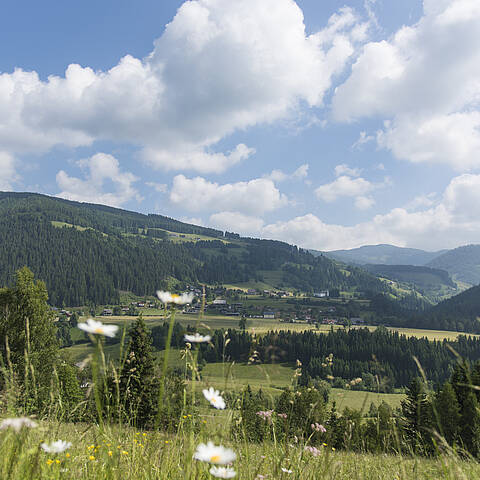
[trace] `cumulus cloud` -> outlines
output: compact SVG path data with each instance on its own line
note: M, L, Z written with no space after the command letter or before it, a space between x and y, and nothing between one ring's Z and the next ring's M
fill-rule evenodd
M234 211L249 215L256 214L262 214L279 208L288 204L288 198L278 190L272 180L263 178L255 179L245 182L240 182L220 185L200 177L190 179L182 175L178 175L173 178L173 183L170 193L170 201L189 211L212 211L216 212L223 211Z
M154 189L156 192L161 193L167 193L168 191L168 186L169 185L160 183L154 182L146 182L146 185Z
M217 213L211 215L209 220L210 225L221 230L228 231L239 232L245 235L251 235L253 236L261 234L264 222L261 218L247 215L237 212L231 212L226 211Z
M77 163L81 168L85 170L85 179L69 176L66 172L62 170L58 172L56 178L57 184L62 191L57 196L71 200L83 202L96 203L108 205L116 207L120 206L134 198L141 200L140 196L132 184L139 179L131 173L121 171L119 163L117 159L111 155L103 153L98 153L93 156ZM109 184L113 185L113 191L105 191Z
M351 176L356 177L360 176L361 172L361 169L357 168L351 168L347 165L345 164L341 164L336 166L334 170L336 176L348 175Z
M333 117L340 121L352 121L364 117L379 117L386 120L384 128L377 133L378 146L389 150L398 158L416 162L434 162L447 164L460 171L480 168L480 48L480 3L476 0L424 0L424 16L415 25L402 27L390 39L366 44L361 54L354 64L347 80L337 88L333 100ZM369 136L360 137L360 143Z
M13 156L5 152L0 151L0 191L8 191L12 189L12 185L18 178L15 166L15 162Z
M315 193L319 199L329 203L333 202L340 197L355 197L362 196L372 191L376 188L373 183L363 178L353 178L349 176L342 175L330 183L322 185L315 190Z
M152 52L143 60L126 55L116 66L105 72L73 64L67 67L64 77L50 76L45 82L34 72L26 72L20 69L0 75L0 143L5 151L12 153L45 152L58 144L74 147L89 145L96 140L107 140L129 142L141 148L141 157L153 167L174 170L195 170L201 172L220 172L249 157L254 150L240 143L229 152L217 152L214 147L221 139L235 131L263 123L269 123L295 115L302 105L321 106L325 92L331 87L334 76L342 72L360 42L364 42L368 24L361 21L351 8L343 8L333 15L324 29L310 35L306 34L302 11L293 0L192 0L184 3L156 41Z
M376 215L369 221L350 226L327 224L312 213L285 221L281 221L264 226L261 231L263 236L293 243L303 247L327 250L358 247L367 244L389 243L401 246L423 248L429 250L454 247L469 243L480 243L480 218L478 214L478 205L480 205L480 175L464 174L452 179L440 199L422 210L410 211L406 208L396 208L383 215Z
M273 170L270 174L263 176L266 178L278 183L289 179L296 180L304 180L308 177L308 173L309 165L307 164L303 164L294 171L293 173L289 174L277 169Z

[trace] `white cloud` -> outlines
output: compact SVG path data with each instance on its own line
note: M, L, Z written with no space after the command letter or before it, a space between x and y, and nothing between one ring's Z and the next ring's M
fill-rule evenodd
M289 179L298 180L304 180L308 177L308 173L309 165L307 164L303 164L296 169L292 174L288 174L282 171L277 169L273 170L270 174L264 176L263 178L269 179L274 182L279 183Z
M231 212L225 211L217 213L211 215L209 221L210 225L221 230L241 233L244 235L260 235L264 222L261 218L247 215L237 212Z
M354 204L357 209L362 210L366 210L370 208L375 204L375 200L370 196L359 196L355 198L355 200Z
M12 184L19 179L16 173L15 162L13 156L5 152L0 151L0 191L7 191L12 190Z
M383 215L376 215L369 221L350 226L327 224L311 213L285 221L281 221L264 226L261 232L263 236L293 243L303 247L327 250L358 247L367 244L388 243L403 246L421 248L429 250L454 247L470 243L480 243L480 218L478 214L478 205L480 205L480 175L464 174L452 179L439 200L425 209L412 212L404 208L396 208Z
M375 140L375 137L372 135L368 135L366 131L361 131L359 135L359 138L352 144L351 148L352 150L356 149L360 150L363 146L364 145L370 142Z
M363 178L354 178L344 175L342 175L332 182L327 184L322 185L315 190L315 193L319 199L329 203L334 201L343 196L354 197L363 196L376 188L374 184Z
M87 159L78 162L79 166L87 171L84 179L69 176L66 172L62 170L58 172L56 178L58 186L62 190L57 196L71 200L83 202L96 203L108 205L116 207L120 206L134 198L141 201L141 198L132 184L139 179L131 173L121 171L118 160L111 155L103 153L98 153ZM114 186L113 191L108 192L104 191L105 187L110 183Z
M324 29L311 35L306 34L302 11L293 0L191 0L184 3L155 44L153 51L142 61L127 54L116 66L105 72L73 64L68 67L64 77L51 76L43 82L36 73L20 70L0 75L0 143L5 151L12 153L45 152L58 144L74 147L89 145L96 139L129 142L142 148L141 157L153 167L174 170L195 170L201 172L221 172L251 155L254 150L240 143L229 153L215 151L214 147L220 140L234 131L295 116L303 105L321 106L325 92L330 88L334 76L342 72L360 42L364 41L368 24L361 22L352 10L344 7L332 16Z
M288 204L288 198L278 190L272 180L263 178L255 179L245 182L240 182L220 185L200 177L190 179L178 174L174 179L170 194L170 201L175 204L180 205L188 211L234 211L246 214L260 214L277 209Z
M413 26L404 26L389 40L368 43L352 68L351 75L336 91L333 101L333 117L341 121L351 121L364 117L378 117L390 120L377 135L378 146L391 150L396 157L414 162L427 162L447 164L460 171L480 168L480 3L476 0L424 0L424 16Z
M146 182L146 185L154 189L156 192L161 193L167 193L168 191L168 185L155 182Z
M358 168L353 168L347 167L349 166L345 164L341 164L336 166L334 170L337 177L339 176L346 175L354 177L356 177L360 176L362 170Z

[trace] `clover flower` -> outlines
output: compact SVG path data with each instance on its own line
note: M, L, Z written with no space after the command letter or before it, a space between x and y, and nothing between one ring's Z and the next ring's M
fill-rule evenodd
M3 420L0 424L0 430L4 430L8 428L11 428L18 432L24 427L29 428L34 428L38 426L38 424L27 417L19 417L17 418L7 418Z
M315 447L311 446L305 446L304 450L309 452L314 456L318 456L321 454L321 450L320 450Z
M205 343L210 341L212 336L208 335L202 336L197 331L194 335L186 334L184 335L184 339L186 342L193 343Z
M219 478L227 479L232 478L236 476L236 471L231 468L227 467L220 467L212 466L210 470L209 471L212 476Z
M50 453L61 453L68 449L72 446L71 442L67 442L62 440L57 440L59 441L53 442L49 445L45 443L41 443L41 447L45 452Z
M77 325L79 329L91 334L97 334L114 338L118 329L118 325L105 325L101 322L96 321L90 318L84 323L80 323Z
M213 444L210 440L207 444L199 444L195 453L194 458L198 460L215 464L223 465L228 464L232 462L236 459L236 454L233 450L226 448L222 446L217 446Z
M263 420L271 419L271 418L273 411L274 410L269 410L265 411L260 411L256 412L256 415L260 416Z
M191 303L194 297L194 293L184 293L180 295L164 291L157 291L157 296L161 302L166 304L171 303L179 305L183 305Z
M218 390L216 390L212 387L208 388L210 389L204 389L203 392L204 397L209 401L212 406L218 409L225 409L226 405L224 400L221 395L220 395Z
M313 424L311 424L311 425L312 430L323 433L327 432L324 426L316 422Z

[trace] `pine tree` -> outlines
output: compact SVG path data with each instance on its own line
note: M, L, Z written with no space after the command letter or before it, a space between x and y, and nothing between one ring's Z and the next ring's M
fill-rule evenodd
M465 448L474 456L478 456L480 453L480 415L478 402L474 393L471 390L466 397L463 405L461 419L461 437Z
M435 407L438 418L438 426L440 433L451 446L457 438L460 418L460 407L454 390L450 382L446 382L436 396L435 401Z
M158 386L154 380L154 362L152 352L151 337L149 332L141 315L133 324L129 331L130 342L127 351L126 360L120 375L120 391L121 399L125 413L130 423L140 427L149 426L155 417L156 407L156 394Z
M401 407L404 419L404 430L408 441L415 452L424 452L429 450L431 443L429 431L431 423L431 405L428 400L426 395L424 383L418 378L414 378L407 389L407 398L402 402Z

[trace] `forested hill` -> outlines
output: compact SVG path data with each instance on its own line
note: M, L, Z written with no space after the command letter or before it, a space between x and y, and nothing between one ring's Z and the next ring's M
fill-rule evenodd
M480 245L468 245L453 249L432 260L427 264L429 267L442 269L447 271L452 275L455 280L463 282L472 286L480 284Z
M389 292L389 287L372 275L355 267L339 266L333 261L323 256L315 257L306 251L282 242L244 238L216 230L191 225L158 215L144 215L100 205L86 204L30 193L0 193L0 285L12 284L14 271L27 265L38 277L46 282L52 304L70 306L115 303L119 302L119 291L130 291L138 295L151 295L159 288L167 288L173 282L202 282L210 284L236 284L244 282L267 282L277 288L293 288L308 292L324 289L358 290L373 292Z

